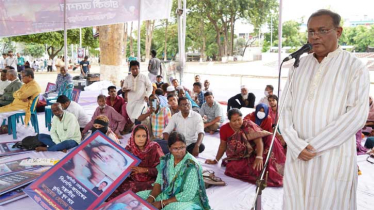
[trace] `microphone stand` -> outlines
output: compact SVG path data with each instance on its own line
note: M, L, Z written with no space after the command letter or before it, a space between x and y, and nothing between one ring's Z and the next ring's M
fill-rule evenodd
M293 82L293 79L296 68L298 68L300 61L300 55L296 57L295 56L294 68L292 73L289 79L289 85L288 85L284 99L280 109L279 116L278 113L278 107L277 110L277 114L276 118L277 120L276 124L269 149L263 168L259 177L256 182L256 195L251 210L261 210L261 200L262 192L267 186L268 173L267 168L273 148L274 142L279 125L279 122L283 112L284 104L288 96L291 87ZM279 75L279 79L281 76L281 70L283 63L282 61L282 63L279 70L280 71ZM279 82L280 84L280 78L279 80L278 84ZM279 87L279 83L278 86Z

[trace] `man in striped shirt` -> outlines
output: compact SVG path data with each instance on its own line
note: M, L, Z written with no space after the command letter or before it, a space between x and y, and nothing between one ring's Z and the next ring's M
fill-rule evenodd
M283 208L289 210L306 210L310 209L333 210L348 210L357 209L356 197L357 179L356 140L355 135L364 125L368 116L370 79L366 66L357 58L350 53L341 49L338 45L338 41L344 29L340 26L341 16L329 10L320 10L310 16L308 23L308 41L313 47L313 53L301 58L299 68L290 68L290 75L294 74L293 80L288 97L285 98L290 81L286 85L280 102L285 106L282 114L280 127L282 135L287 144L288 149L284 175L284 195Z
M161 107L159 98L155 95L151 94L149 98L149 106L148 110L145 114L139 115L141 116L137 119L140 121L144 121L147 117L150 117L150 121L152 129L152 139L162 139L163 137L163 131L166 127L168 125L169 121L171 118L171 112L169 108L167 107Z

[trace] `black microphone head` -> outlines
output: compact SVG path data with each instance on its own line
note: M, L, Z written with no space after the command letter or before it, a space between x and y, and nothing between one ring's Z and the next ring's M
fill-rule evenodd
M312 45L309 43L306 44L302 47L306 49L304 50L307 50L308 53L311 49L312 51Z

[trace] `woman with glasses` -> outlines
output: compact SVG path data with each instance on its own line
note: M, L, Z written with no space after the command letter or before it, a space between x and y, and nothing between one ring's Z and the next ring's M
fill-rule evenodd
M198 162L190 153L186 152L186 141L184 135L176 132L172 132L169 137L168 142L170 153L161 158L161 162L157 167L158 173L156 181L152 190L139 192L138 195L154 206L159 209L172 210L196 210L200 209L205 210L211 209L209 203L206 193L202 173L202 168Z

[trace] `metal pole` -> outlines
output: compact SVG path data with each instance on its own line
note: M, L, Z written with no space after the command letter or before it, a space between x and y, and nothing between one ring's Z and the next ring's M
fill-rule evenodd
M282 60L281 57L282 57L281 53L282 47L282 6L283 0L280 0L279 5L279 14L278 31L278 69L280 68Z
M273 34L273 23L272 12L271 15L271 30L270 28L271 32L271 45L270 50L272 48L273 44L273 36L272 38Z
M68 70L68 60L67 55L68 51L67 46L67 11L66 0L64 0L64 57L65 69Z
M79 46L81 49L82 45L82 30L83 29L79 28L80 32L80 39Z
M140 51L141 47L141 24L142 8L142 0L139 0L139 5L140 3L139 8L140 8L139 11L138 27L138 38L137 45L138 43L137 50L138 52L137 53L138 61L141 62L141 55Z

